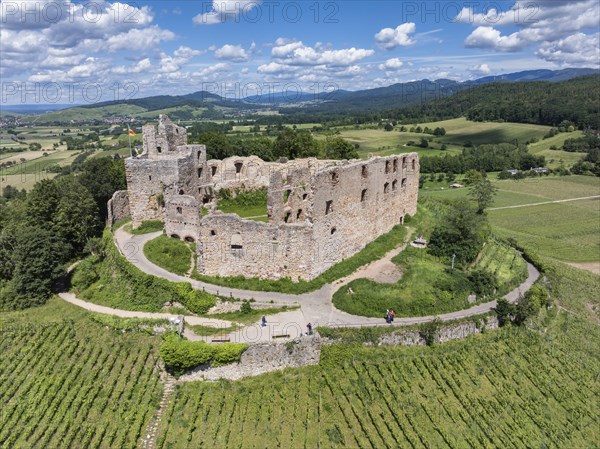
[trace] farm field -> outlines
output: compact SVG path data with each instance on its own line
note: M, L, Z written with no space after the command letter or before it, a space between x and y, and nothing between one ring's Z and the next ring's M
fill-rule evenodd
M598 386L596 376L600 366L598 355L599 331L561 316L553 321L557 328L544 337L533 331L511 328L437 347L368 349L354 346L335 346L324 349L320 366L288 370L235 382L189 383L178 386L159 428L158 448L214 447L225 448L348 448L452 448L475 447L503 448L550 447L592 447L600 436L596 421ZM566 322L570 323L568 332L561 333Z
M600 199L595 199L512 208L507 207L600 195L600 182L597 178L585 176L568 176L566 177L547 177L528 179L520 181L504 180L494 180L498 193L488 213L490 221L496 234L503 237L515 237L521 244L534 247L540 254L566 261L579 262L600 261ZM442 190L420 190L420 196L450 199L466 197L468 188ZM499 207L505 207L505 209L492 210Z
M57 174L53 173L40 172L31 174L22 174L6 175L0 170L0 189L1 189L9 185L16 188L20 190L24 188L27 192L32 189L36 183L43 179L51 179L57 176Z
M43 156L30 159L22 163L2 170L2 174L9 175L32 174L41 173L48 167L55 165L65 166L70 165L75 157L81 152L79 151L56 151L48 154L48 156Z
M515 123L485 122L473 122L463 118L419 124L423 129L426 126L430 128L443 127L446 131L446 135L437 139L444 143L462 145L467 142L470 142L474 145L505 142L513 143L516 140L522 143L533 138L541 139L551 128L547 126Z
M429 155L458 154L461 149L451 147L443 151L439 149L440 144L430 143L431 148L425 149L418 147L405 145L410 141L419 142L422 137L433 137L427 134L392 131L388 132L381 129L358 129L340 128L340 136L351 143L360 145L358 151L361 158L368 158L370 154L380 156L408 152L418 152L420 156Z
M162 390L157 368L159 339L143 333L123 333L107 329L91 320L90 314L53 297L47 305L22 312L0 314L0 345L3 363L0 372L0 448L88 448L136 448L139 440L160 401Z
M546 165L551 168L556 168L563 164L566 166L570 166L582 159L586 156L586 153L570 152L549 149L552 147L561 148L564 144L565 140L579 138L584 136L583 131L576 131L569 133L560 133L554 136L528 145L528 149L533 154L545 156L547 162Z

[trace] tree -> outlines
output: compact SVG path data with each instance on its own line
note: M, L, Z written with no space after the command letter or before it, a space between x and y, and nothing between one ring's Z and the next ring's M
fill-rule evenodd
M465 174L464 178L464 182L466 185L470 185L475 184L481 180L484 176L482 173L474 169L469 169Z
M99 233L102 226L97 205L89 191L71 175L56 179L56 184L60 197L52 221L54 229L61 235L64 241L69 243L77 252L82 251L85 246L88 239Z
M526 297L520 297L515 308L514 320L513 320L515 324L520 325L524 324L529 318L534 317L538 313L539 309L539 305L535 299Z
M510 303L504 298L500 298L497 302L495 309L494 309L497 315L499 324L502 328L506 323L510 323L513 315L515 311L514 305Z
M45 228L36 226L26 226L21 228L16 238L15 250L12 258L14 265L14 270L12 279L0 298L0 309L9 310L23 309L29 307L43 304L49 296L55 283L64 272L63 265L67 260L69 250L68 245L53 232Z
M496 195L497 189L491 182L487 177L483 177L471 186L468 193L470 197L476 201L477 205L477 214L484 214L485 210L492 202L495 195Z
M393 130L394 127L393 126L391 123L387 123L384 127L384 130L389 132Z
M472 262L477 256L489 234L489 227L484 216L477 214L475 210L470 206L467 200L462 199L450 204L443 218L437 222L432 232L430 239L429 252L434 255L439 257L443 257L449 260L455 253L457 264L464 264Z
M358 158L358 153L352 144L340 137L334 137L330 136L326 138L323 144L323 149L324 157L328 159L354 159Z
M278 134L273 150L274 156L277 158L285 158L292 159L310 157L315 157L319 155L319 146L309 131L295 130L287 128Z
M107 215L107 203L115 192L119 190L124 190L127 188L124 162L121 160L116 160L106 157L100 157L86 160L81 167L81 172L77 178L80 183L91 193L95 201L101 218L103 222Z
M419 146L422 148L428 148L429 144L428 140L426 138L422 138L421 137Z

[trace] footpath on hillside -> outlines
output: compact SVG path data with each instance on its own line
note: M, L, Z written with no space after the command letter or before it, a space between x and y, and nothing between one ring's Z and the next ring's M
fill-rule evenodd
M161 232L142 235L133 235L128 233L121 227L114 234L115 243L125 258L143 272L174 282L189 282L195 290L203 290L216 295L241 299L253 299L261 303L275 303L279 305L299 306L299 308L284 312L267 316L267 323L263 327L259 321L218 337L234 342L255 343L274 341L284 341L301 336L306 332L306 325L311 322L314 327L322 326L339 327L390 326L381 318L372 318L353 315L336 309L332 302L333 294L342 287L353 280L373 276L389 265L390 260L406 248L407 241L401 246L390 251L380 259L358 268L354 273L312 292L299 295L226 288L194 280L167 271L149 261L143 253L143 247L149 241L159 236ZM465 309L445 314L414 317L396 318L392 326L405 326L425 323L438 319L445 321L457 320L488 313L497 305L495 300ZM59 296L66 301L90 311L128 318L156 318L169 319L177 317L166 313L156 313L129 311L110 308L87 302L77 298L72 293L60 292ZM527 261L528 277L521 285L503 297L513 303L533 285L540 275L539 271ZM207 317L185 316L186 322L191 325L201 325L225 329L231 327L231 322ZM212 341L213 337L200 337L188 330L185 335L192 340Z

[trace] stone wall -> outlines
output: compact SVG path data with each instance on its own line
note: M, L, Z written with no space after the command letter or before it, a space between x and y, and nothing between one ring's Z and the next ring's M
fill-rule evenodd
M126 191L116 191L108 202L107 206L108 210L107 223L111 225L120 220L126 218L130 216L130 212L128 192Z
M242 274L247 277L257 277L275 279L286 277L296 280L305 279L312 263L312 246L310 224L299 224L279 225L241 219L235 214L214 213L203 218L199 227L198 260L199 273L216 276L234 276Z
M450 325L442 325L439 330L434 342L439 343L443 343L458 339L463 339L471 335L480 334L484 328L487 331L499 328L497 317L493 316L488 316L480 319L479 323L468 321ZM426 341L420 334L418 330L405 330L383 335L378 342L379 345L394 345L417 346L422 346L426 345Z
M179 381L213 380L224 379L237 380L245 377L254 376L291 367L299 367L319 364L321 347L324 342L316 337L303 337L284 343L269 343L252 345L243 353L239 362L221 367L213 368L206 366L201 366L180 377Z

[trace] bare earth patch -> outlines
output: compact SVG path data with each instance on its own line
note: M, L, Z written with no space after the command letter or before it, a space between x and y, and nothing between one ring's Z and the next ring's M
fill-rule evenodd
M592 273L600 276L600 262L587 262L585 263L569 263L569 265L573 266L573 267L588 271Z
M367 279L369 279L379 283L389 284L393 284L397 282L401 279L403 274L396 264L390 261L385 261L385 263L381 263L376 267L371 267L371 269L368 269L363 273Z

